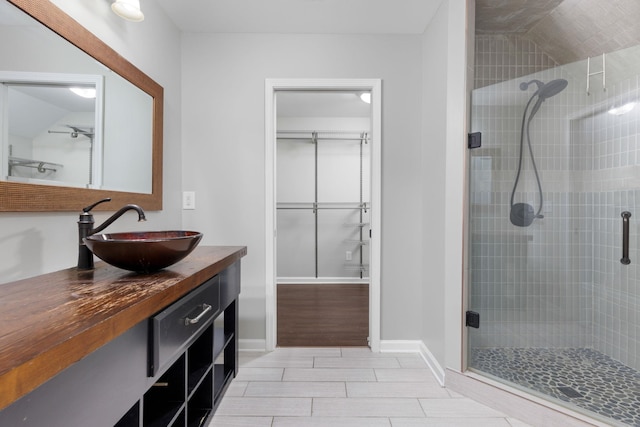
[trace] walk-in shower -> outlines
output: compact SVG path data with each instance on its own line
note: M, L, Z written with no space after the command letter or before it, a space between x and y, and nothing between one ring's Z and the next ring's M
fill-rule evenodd
M554 66L548 63L544 70L477 87L472 93L472 122L470 131L482 133L482 147L470 149L469 247L469 310L479 313L480 327L468 329L468 369L602 420L607 424L640 426L640 263L638 218L640 214L640 108L615 109L640 100L640 47L633 47L606 54L606 79L590 72L603 62L600 57Z

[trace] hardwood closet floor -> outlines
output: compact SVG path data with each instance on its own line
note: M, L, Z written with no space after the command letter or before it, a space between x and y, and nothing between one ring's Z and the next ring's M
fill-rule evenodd
M369 284L278 284L277 291L277 347L316 347L345 346L367 346L369 315Z

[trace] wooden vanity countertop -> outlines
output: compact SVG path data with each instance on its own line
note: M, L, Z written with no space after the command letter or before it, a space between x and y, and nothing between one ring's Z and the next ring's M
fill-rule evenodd
M79 270L75 267L27 279L0 285L0 410L36 388L58 373L120 335L140 322L152 316L246 255L247 247L214 246L197 248L183 260L159 272L148 274L136 274L97 261L94 270Z

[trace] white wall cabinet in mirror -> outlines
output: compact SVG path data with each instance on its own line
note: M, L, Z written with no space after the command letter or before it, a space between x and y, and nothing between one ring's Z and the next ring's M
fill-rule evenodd
M100 198L111 197L115 204L136 202L148 210L162 209L162 138L163 88L50 2L34 0L0 0L0 38L12 43L0 43L0 211L75 211ZM87 100L84 106L69 106L68 101L73 94L68 89L73 86L96 89L96 98ZM108 210L109 206L101 206L97 209Z

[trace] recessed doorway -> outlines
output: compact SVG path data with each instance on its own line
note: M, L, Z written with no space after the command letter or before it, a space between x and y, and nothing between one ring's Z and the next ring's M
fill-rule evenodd
M266 85L266 142L267 245L266 250L267 288L267 316L266 347L271 350L278 346L330 346L369 345L373 351L379 351L380 296L379 271L380 251L378 238L380 230L380 80L267 80ZM363 93L371 96L367 103L359 98Z

